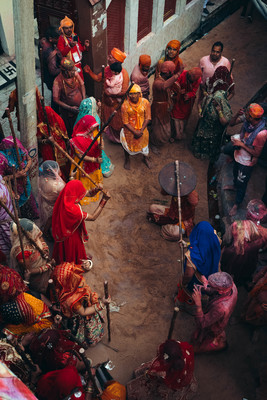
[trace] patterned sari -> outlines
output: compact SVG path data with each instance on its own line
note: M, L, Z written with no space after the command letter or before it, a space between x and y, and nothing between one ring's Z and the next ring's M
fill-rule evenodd
M4 208L0 207L0 247L1 251L5 254L5 256L9 257L11 247L10 230L10 221L11 221L10 217L4 209ZM12 202L9 191L8 190L1 175L0 176L0 197L1 199L10 211L12 213L14 213Z
M94 345L100 341L104 333L102 324L103 320L102 314L99 306L97 293L92 291L88 285L87 285L83 276L84 271L81 265L76 265L73 263L66 263L58 265L54 270L52 277L55 284L56 290L61 306L62 313L67 317L75 319L72 324L77 326L76 337L82 341L90 345ZM95 305L95 313L86 317L81 317L79 314L79 307L90 307Z

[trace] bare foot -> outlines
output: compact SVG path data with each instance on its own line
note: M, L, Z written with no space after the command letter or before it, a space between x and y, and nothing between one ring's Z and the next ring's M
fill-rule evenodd
M160 155L161 154L158 148L154 146L151 146L150 148L153 153L157 155Z
M235 216L237 212L237 208L238 208L236 204L235 204L229 212L230 217L231 216Z
M126 159L124 163L124 167L126 170L130 170L131 169L130 166L130 159L128 159L130 158Z
M227 185L223 187L223 190L227 190L236 191L236 189L234 185Z
M150 157L144 157L143 160L146 166L150 169L152 168L152 164L149 158Z

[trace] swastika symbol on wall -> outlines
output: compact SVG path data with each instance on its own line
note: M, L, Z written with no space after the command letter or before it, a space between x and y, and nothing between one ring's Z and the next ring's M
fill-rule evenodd
M2 69L2 72L10 78L12 78L15 73L16 76L16 70L13 66L9 65L8 66Z

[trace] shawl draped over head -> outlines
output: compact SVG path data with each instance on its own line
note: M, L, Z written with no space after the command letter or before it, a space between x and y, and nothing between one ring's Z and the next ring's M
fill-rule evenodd
M165 61L161 64L160 68L160 72L163 73L169 73L173 74L175 69L175 65L173 61Z
M111 56L112 54L113 58L117 60L118 62L123 63L126 57L126 53L123 52L117 48L113 48L111 51Z
M52 223L52 230L53 236L56 241L63 241L67 238L71 237L81 223L82 225L82 229L85 236L87 236L87 232L85 228L84 219L84 215L80 205L78 204L86 194L86 190L83 185L79 180L73 180L68 182L64 188L60 193L55 204L53 212Z
M8 302L14 300L18 295L27 290L26 286L23 281L22 277L14 269L4 266L0 265L0 304Z
M80 153L84 153L92 142L94 137L93 136L93 132L99 125L96 120L92 115L86 115L78 121L74 127L72 135L72 139L70 141L71 145ZM90 173L94 171L100 167L100 164L96 162L83 161L83 168L85 172ZM101 151L97 140L94 144L87 155L88 156L97 158L101 156Z
M141 94L142 92L140 86L138 84L134 84L131 89L129 93L139 93Z
M221 250L219 240L217 236L214 231L214 229L207 221L202 221L195 226L192 231L190 235L190 245L189 247L191 260L195 265L198 271L207 278L210 275L218 271L218 268L221 254Z
M151 57L148 55L140 55L139 60L139 65L149 67L151 66Z
M11 173L11 167L14 165L18 171L19 167L13 138L14 137L10 136L3 139L0 144L0 173L3 175L7 175ZM26 186L28 197L26 197L24 189L24 184L21 183L24 182L24 178L17 178L18 190L18 194L20 195L19 204L20 207L23 206L28 199L31 193L31 185L29 177L27 175ZM23 146L19 139L16 140L20 156L21 164L20 164L23 169L27 166L27 160L28 152Z
M85 396L81 380L76 368L72 366L68 366L63 369L49 372L42 376L38 382L36 392L39 400L62 400L69 395L69 399L72 400L79 398L79 400L85 400ZM70 396L71 392L76 388L81 393L77 398L74 393Z
M217 67L214 73L213 76L207 79L207 84L208 92L210 93L214 93L219 90L228 91L230 94L233 90L235 85L227 67L223 66Z
M74 33L74 24L72 20L66 16L65 17L65 18L60 21L59 31L64 35L63 27L68 27L73 26L72 33Z
M94 97L90 97L85 99L80 103L79 109L79 113L76 120L75 125L77 124L79 120L81 120L84 116L89 115L93 116L98 124L99 128L100 126L100 119L97 113L97 105L96 101Z
M55 267L52 275L61 306L63 314L67 317L71 317L73 313L73 308L77 302L81 301L81 299L86 298L88 306L89 307L97 303L98 303L98 296L96 292L92 292L89 286L87 285L83 276L84 270L81 265L77 265L74 263L70 263L66 262Z
M201 68L197 67L195 67L193 68L189 70L188 70L187 74L188 74L192 82L194 82L198 80L198 79L202 77L202 72Z
M45 178L47 177L56 179L59 172L59 166L57 162L52 160L46 160L42 165L42 169L40 173L41 176Z
M193 377L194 365L194 356L193 349L191 345L185 342L180 342L173 340L168 340L159 346L158 351L157 357L153 360L147 374L152 377L156 375L162 378L165 384L170 388L174 390L182 388L190 384Z

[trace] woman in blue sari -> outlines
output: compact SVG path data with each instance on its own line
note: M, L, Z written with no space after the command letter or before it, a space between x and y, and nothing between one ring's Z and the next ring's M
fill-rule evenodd
M195 226L192 231L189 238L190 242L188 249L185 254L184 271L182 282L178 284L178 294L175 300L177 300L184 305L186 311L194 315L195 308L195 304L192 297L194 286L195 284L207 286L207 280L210 275L219 271L219 265L221 254L220 240L217 235L213 227L207 221L202 221Z
M97 113L97 106L96 101L94 97L83 99L79 107L79 113L75 122L75 126L79 120L85 116L86 115L92 115L96 120L99 125L99 129L100 129L101 123L100 119ZM107 156L102 147L102 152L101 157L103 161L102 161L101 165L102 175L105 177L109 177L113 173L114 167L110 160ZM102 142L103 144L103 139Z
M17 191L19 196L19 204L21 216L23 218L27 218L32 220L39 218L39 214L36 202L31 189L31 185L29 177L28 172L31 166L32 161L26 150L18 139L17 140L18 149L20 157L22 170L20 171L13 139L11 135L2 140L0 147L0 175L5 176L12 175L12 167L15 166L16 172Z

